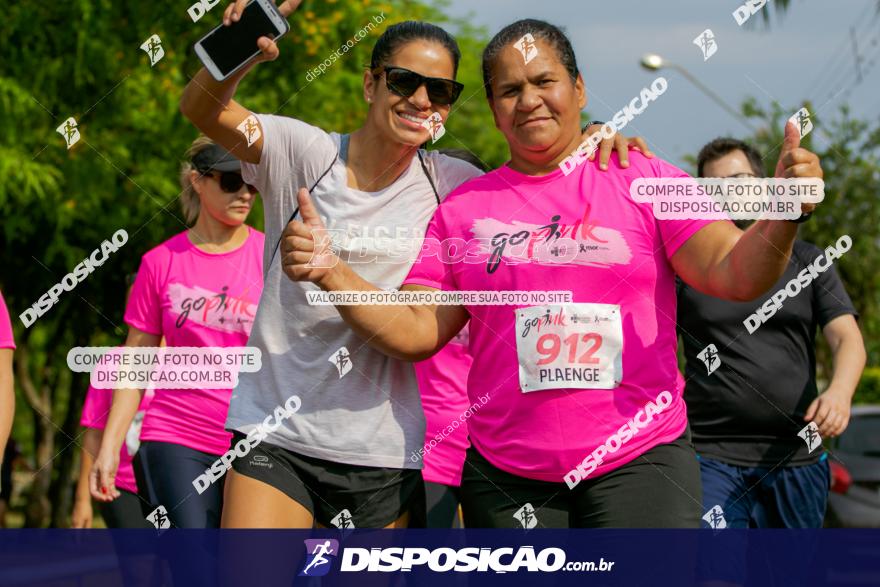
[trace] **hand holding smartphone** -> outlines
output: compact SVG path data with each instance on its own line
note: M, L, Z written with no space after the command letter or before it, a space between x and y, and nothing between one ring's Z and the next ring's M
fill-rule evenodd
M271 0L239 0L228 6L224 14L223 23L204 36L194 46L196 54L207 70L215 80L222 81L229 78L257 56L263 55L262 61L274 59L279 53L274 41L288 32L289 26L285 17L298 7L302 0L289 0L276 7ZM269 40L260 47L256 41L264 36Z

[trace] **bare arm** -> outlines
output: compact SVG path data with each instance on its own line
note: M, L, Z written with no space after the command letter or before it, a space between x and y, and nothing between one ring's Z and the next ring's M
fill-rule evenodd
M704 227L691 237L671 258L672 266L684 281L699 291L715 297L736 301L750 301L765 293L783 274L788 264L797 232L797 224L785 221L762 220L755 223L744 233L728 222L715 222ZM822 178L823 174L819 159L815 154L799 147L800 135L792 123L786 123L785 137L775 175L781 178ZM812 212L816 204L802 204L802 212Z
M372 347L391 357L412 362L424 360L439 352L464 326L469 318L463 306L451 305L341 305L336 307L344 321ZM317 283L324 291L382 291L359 276L346 264L340 261L335 271ZM439 291L433 288L406 284L400 291Z
M13 368L13 349L0 349L0 463L2 463L5 450L8 439L11 433L12 425L15 409L14 381Z
M834 368L832 379L827 389L812 402L805 415L805 421L814 421L818 427L820 436L827 437L838 436L844 432L849 423L852 400L866 362L866 355L863 338L855 318L851 315L843 315L832 320L822 329L832 351Z
M83 434L83 443L81 453L80 471L76 488L74 506L71 518L71 528L91 528L93 519L93 511L89 489L89 474L100 446L102 431L97 429L86 428Z
M831 348L834 366L834 373L828 389L837 388L844 392L848 398L852 399L866 363L866 353L863 338L854 316L848 314L833 319L824 327L823 332Z
M428 358L444 347L467 322L468 314L462 306L442 305L368 305L346 306L335 306L342 317L351 328L369 344L389 356L407 361L418 361ZM362 278L330 251L330 240L306 189L299 189L298 200L303 221L291 221L283 232L281 242L281 263L285 274L294 281L311 281L326 291L383 291ZM427 287L407 285L400 291L437 291Z
M127 432L137 412L144 391L136 389L115 389L113 395L112 405L101 443L101 448L108 447L116 453L120 451ZM160 336L144 332L130 326L125 347L159 347Z
M216 82L204 67L195 75L186 87L180 105L180 111L187 118L204 134L229 151L238 159L256 164L260 161L263 140L261 135L252 145L247 146L247 140L236 128L252 113L232 99L240 81L254 65L248 65L230 78L222 82Z
M114 391L112 405L99 450L90 474L90 490L93 497L101 501L109 501L118 497L114 482L118 468L119 456L126 434L136 414L143 394L143 390L133 389L118 389ZM159 345L161 337L130 327L125 347L155 347Z
M759 297L775 284L785 271L790 257L798 226L790 222L765 220L756 222L744 232L727 222L715 222L704 227L695 234L673 255L671 262L677 274L687 283L699 291L711 296L734 301L748 301Z
M235 157L253 164L259 163L262 149L262 135L249 147L245 138L237 128L252 113L232 99L241 80L258 62L274 60L279 54L277 46L271 38L259 37L257 44L262 53L238 72L229 78L221 82L216 81L203 67L185 88L180 104L180 112L207 136L231 152ZM225 9L223 21L226 26L238 19L236 14L240 14L248 0L237 0ZM299 6L301 0L288 0L277 7L283 16L287 16Z

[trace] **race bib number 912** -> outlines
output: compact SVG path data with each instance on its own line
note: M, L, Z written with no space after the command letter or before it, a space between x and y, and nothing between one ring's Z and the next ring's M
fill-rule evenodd
M558 305L535 306L515 310L520 387L523 393L549 389L613 389L622 382L622 357L623 339L620 306L615 304L573 303Z

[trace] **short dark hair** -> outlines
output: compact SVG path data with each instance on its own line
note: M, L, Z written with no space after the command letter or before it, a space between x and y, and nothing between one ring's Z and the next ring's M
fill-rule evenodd
M421 40L437 42L447 50L452 58L454 66L454 76L457 75L461 54L459 47L455 39L446 31L440 27L430 23L419 21L404 21L388 27L376 42L372 51L370 69L374 72L377 68L387 65L391 57L400 47L414 41Z
M487 97L492 99L491 80L491 71L501 51L508 45L518 40L529 32L536 40L540 39L545 41L555 49L558 59L566 69L572 80L576 80L579 72L574 52L570 41L561 28L541 20L531 19L523 19L506 26L494 36L483 51L482 60L482 75Z
M704 171L705 165L722 157L734 151L739 150L745 154L752 168L753 173L757 176L764 176L764 172L762 158L759 152L752 146L740 140L728 137L715 138L714 140L703 146L698 155L697 172L697 177L704 177Z

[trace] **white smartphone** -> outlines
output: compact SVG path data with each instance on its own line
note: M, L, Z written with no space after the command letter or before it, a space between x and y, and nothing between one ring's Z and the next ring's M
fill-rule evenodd
M194 47L197 56L215 80L223 81L240 69L260 52L256 42L259 37L264 36L277 39L289 31L288 23L278 10L272 0L251 0L242 13L239 21L231 23L228 27L222 24L211 31L196 43Z

